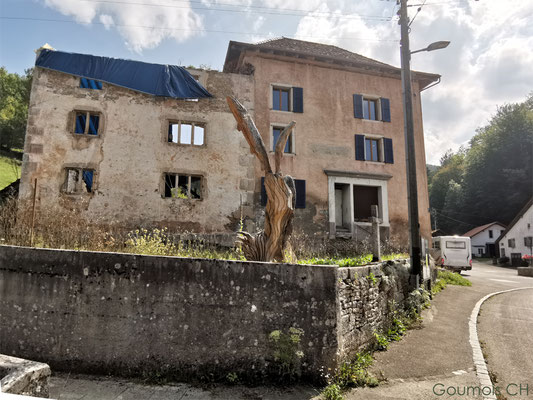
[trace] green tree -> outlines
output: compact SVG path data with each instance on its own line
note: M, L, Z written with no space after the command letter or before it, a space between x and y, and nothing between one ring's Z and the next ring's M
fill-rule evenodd
M15 73L9 73L3 66L0 69L0 147L6 149L23 148L27 119L28 107L31 88L33 69L25 70L25 75L21 76Z
M478 130L476 135L470 140L470 148L466 159L463 178L464 196L464 211L470 213L473 217L482 216L487 223L498 220L503 223L509 223L520 209L533 195L533 93L522 103L510 104L499 107L496 114L491 120L488 125Z
M510 104L499 107L496 114L485 127L480 128L471 140L467 149L461 149L455 154L449 149L441 159L441 165L433 175L429 187L430 206L436 210L438 227L447 233L463 233L473 227L496 221L506 224L510 222L521 208L533 195L533 93L523 103Z

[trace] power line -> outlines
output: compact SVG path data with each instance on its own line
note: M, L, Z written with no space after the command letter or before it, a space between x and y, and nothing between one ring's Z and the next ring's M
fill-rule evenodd
M109 26L109 25L121 27L129 27L171 31L183 31L207 33L215 33L239 35L260 36L269 36L271 33L230 31L218 30L198 29L178 28L174 28L155 26L149 26L129 24L107 24L100 22L81 23L84 25L102 25ZM79 22L74 20L56 19L35 18L27 17L0 16L0 20L23 20L30 21L53 22L68 23L81 24ZM395 39L358 38L354 37L346 37L340 36L336 39L343 39L361 41L392 42L399 42ZM331 39L331 36L326 37L312 36L298 36L303 38L318 39ZM286 37L290 37L292 35L283 35Z
M478 226L473 224L472 224L462 221L452 218L443 214L435 209L435 213L440 215L441 216L453 221L458 222L462 224L474 227Z
M425 5L427 0L424 0L424 1L417 10L416 14L414 16L410 22L408 26L410 27L412 23L413 23L420 11L421 11L423 6Z
M282 9L269 7L253 6L239 6L234 4L222 3L216 4L220 6L233 7L240 7L240 9L215 8L211 7L191 7L187 5L180 6L180 5L136 2L111 0L79 0L79 1L96 3L111 4L136 5L154 7L159 7L198 10L223 12L238 13L245 13L264 14L288 16L296 16L300 17L307 16L315 17L324 16L329 16L344 19L359 19L375 21L391 21L392 17L368 15L362 15L354 13L350 14L346 14L329 11L303 10L301 9ZM188 1L185 3L206 4L200 1Z

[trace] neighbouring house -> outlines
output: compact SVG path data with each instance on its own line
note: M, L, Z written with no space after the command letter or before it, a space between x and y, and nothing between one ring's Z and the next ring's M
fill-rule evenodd
M505 231L505 225L498 222L494 222L474 228L461 236L471 237L472 256L476 257L493 257L497 256L496 240Z
M236 232L242 215L247 231L261 228L266 200L259 163L252 155L226 103L225 96L235 96L250 110L267 146L271 151L283 127L293 119L297 124L286 146L281 170L295 178L296 194L295 228L318 237L365 239L370 234L370 206L378 204L382 237L404 245L408 243L408 215L403 108L400 69L334 46L282 38L257 44L229 42L223 72L191 69L87 55L40 49L36 63L30 103L20 190L20 199L31 199L36 181L38 208L58 206L80 209L80 213L93 221L117 222L126 227L161 226L204 234ZM420 95L424 89L440 81L440 75L412 72L420 223L422 236L429 240L431 236Z
M330 238L342 236L363 239L367 237L371 227L371 205L378 205L383 237L389 237L397 243L407 244L408 212L403 107L400 69L334 46L285 38L255 44L230 41L223 70L227 73L254 74L254 100L256 124L268 148L272 151L281 129L293 120L297 123L285 149L287 156L282 159L282 170L296 179L305 195L296 210L296 225L308 233L327 232ZM430 240L431 234L420 92L440 79L439 75L413 72L413 90L420 224L422 236ZM261 191L260 164L255 161L256 192ZM262 204L266 201L263 191Z
M533 255L533 196L525 205L511 222L503 233L497 238L497 245L500 257L508 257L513 265L519 265L523 256Z

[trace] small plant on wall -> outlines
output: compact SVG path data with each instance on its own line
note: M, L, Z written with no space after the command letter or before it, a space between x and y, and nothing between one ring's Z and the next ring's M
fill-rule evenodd
M269 342L272 344L274 361L278 369L278 374L281 381L293 381L301 375L301 360L304 355L300 344L304 331L298 328L290 327L287 333L280 330L274 330L269 335Z

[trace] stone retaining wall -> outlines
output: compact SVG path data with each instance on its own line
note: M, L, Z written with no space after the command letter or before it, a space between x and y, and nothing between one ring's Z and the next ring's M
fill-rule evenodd
M404 261L385 263L367 267L349 268L148 256L125 254L0 246L0 353L46 362L54 369L74 372L107 373L126 376L164 376L171 379L224 379L231 371L243 379L264 379L279 370L274 358L274 348L268 337L273 330L288 331L290 326L304 330L299 350L303 352L302 375L318 380L325 368L333 368L369 343L373 337L372 332L387 323L389 301L394 300L401 303L407 292L407 267Z

